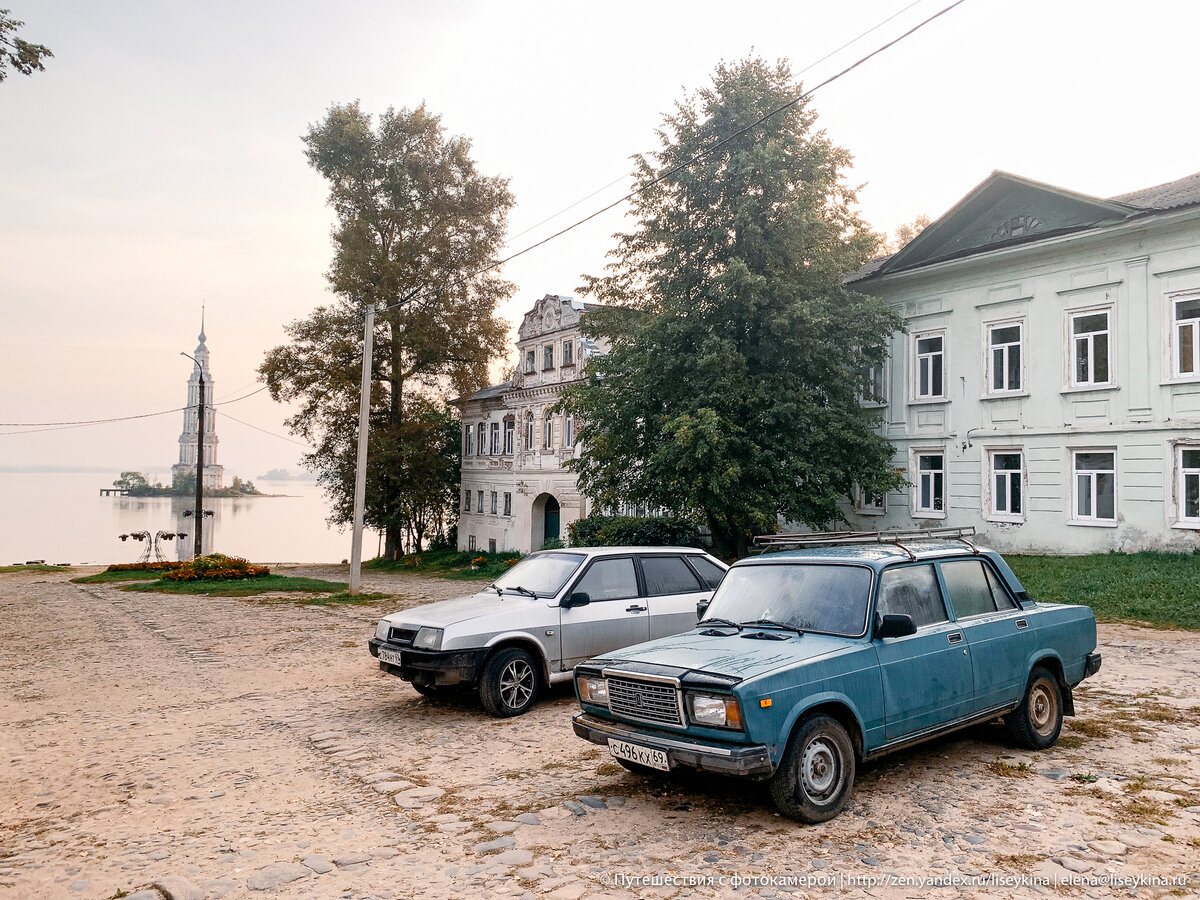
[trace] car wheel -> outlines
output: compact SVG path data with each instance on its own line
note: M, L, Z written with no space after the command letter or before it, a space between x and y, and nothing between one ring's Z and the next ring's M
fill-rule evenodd
M807 824L813 824L829 820L843 809L851 793L855 775L855 753L849 736L841 723L829 716L817 714L803 720L794 731L780 767L770 781L770 791L776 807L786 816Z
M1045 668L1036 667L1032 670L1021 705L1008 716L1007 723L1014 740L1019 746L1034 750L1046 749L1057 741L1062 727L1063 707L1061 688L1055 676Z
M497 717L509 717L523 714L532 706L538 695L540 684L540 673L533 657L529 652L519 648L509 648L492 655L484 665L480 679L480 696L484 709L490 714Z

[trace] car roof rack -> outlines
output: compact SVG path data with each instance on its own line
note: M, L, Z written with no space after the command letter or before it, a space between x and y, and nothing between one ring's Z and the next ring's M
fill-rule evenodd
M910 558L916 560L916 555L904 542L933 539L960 541L968 547L972 553L978 553L975 543L969 539L975 535L975 526L925 529L857 532L848 531L776 534L755 536L752 542L759 552L810 547L831 546L853 544L886 544L893 545L907 553Z

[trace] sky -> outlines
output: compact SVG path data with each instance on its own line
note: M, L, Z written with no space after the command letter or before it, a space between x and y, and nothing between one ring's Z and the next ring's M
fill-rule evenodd
M450 133L468 136L480 172L508 177L517 203L510 217L510 254L623 196L632 154L653 150L662 115L708 80L717 63L754 54L791 62L806 86L817 84L936 12L951 0L842 0L838 2L626 2L345 0L337 5L299 0L6 0L24 38L52 48L45 72L0 82L0 423L68 422L153 413L182 407L199 325L202 302L218 402L254 392L263 353L286 340L283 326L331 299L324 278L332 253L325 185L304 159L300 135L333 104L359 99L367 112L426 104ZM970 0L812 96L820 129L853 154L861 214L876 230L889 232L920 214L938 217L996 168L1103 198L1200 171L1194 52L1200 4L1147 0L1136 5L1092 0ZM90 466L165 471L177 458L182 412L92 427L39 430L29 425L0 424L0 466ZM583 274L601 273L614 233L630 225L617 209L505 266L518 291L500 312L513 323L545 293L576 293ZM262 392L222 408L217 426L226 478L297 466L303 450L282 424L289 411ZM823 62L817 61L871 28L873 32Z

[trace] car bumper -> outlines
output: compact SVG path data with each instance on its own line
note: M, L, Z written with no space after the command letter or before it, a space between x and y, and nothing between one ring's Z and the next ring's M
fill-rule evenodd
M762 778L770 776L775 769L765 745L721 745L677 738L669 738L645 733L633 727L603 719L581 711L573 717L573 729L578 736L593 743L607 745L609 738L624 741L640 746L664 752L673 768L677 765L725 774Z
M1102 657L1099 652L1088 653L1085 659L1085 665L1083 677L1087 678L1097 673L1101 669Z
M373 637L368 643L370 654L378 659L380 649L384 648L401 654L401 665L379 661L380 669L408 681L424 685L437 686L472 685L476 683L486 649L438 651L429 651L391 645Z

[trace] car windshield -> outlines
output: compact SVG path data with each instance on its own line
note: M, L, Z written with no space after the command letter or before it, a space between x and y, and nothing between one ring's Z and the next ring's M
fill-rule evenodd
M786 564L774 563L732 567L725 575L705 615L705 619L718 618L740 623L767 621L802 630L850 636L864 634L871 584L871 569L862 566L822 564Z
M567 580L579 567L585 558L583 554L565 553L537 553L524 558L510 570L495 581L492 586L507 591L516 591L520 588L541 596L553 596L560 590Z

